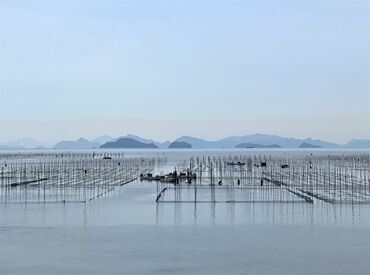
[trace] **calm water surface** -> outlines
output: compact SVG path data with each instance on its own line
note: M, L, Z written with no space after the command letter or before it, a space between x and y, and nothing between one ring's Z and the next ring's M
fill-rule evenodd
M370 205L334 205L322 203L309 204L305 203L241 203L237 204L211 203L167 203L155 204L156 186L150 183L133 182L117 189L110 196L84 204L0 204L0 274L219 274L369 274L370 266ZM180 153L175 151L165 153L169 160L167 169L188 158L194 151ZM301 154L302 152L272 152L272 154ZM144 155L163 154L163 152L152 151ZM127 154L143 154L143 152L131 151ZM216 154L230 154L230 152L219 152Z

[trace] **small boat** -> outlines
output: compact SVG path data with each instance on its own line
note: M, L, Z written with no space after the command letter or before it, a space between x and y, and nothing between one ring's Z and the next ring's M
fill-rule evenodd
M243 166L246 164L244 163L239 161L237 162L227 162L227 165L234 166Z
M154 176L154 175L150 173L143 175L145 174L140 174L140 177L139 177L141 181L147 180L148 181L158 181L167 182L178 183L180 179L181 180L186 180L191 181L192 179L196 179L196 174L188 171L186 173L184 172L177 174L176 170L175 172L166 174L167 175L158 175Z
M141 181L145 180L150 181L159 181L163 179L164 177L165 176L160 176L158 175L154 176L150 173L146 174L147 175L140 174L140 179Z

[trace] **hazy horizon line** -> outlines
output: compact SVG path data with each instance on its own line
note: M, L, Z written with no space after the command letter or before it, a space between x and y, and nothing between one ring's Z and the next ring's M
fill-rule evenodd
M0 138L0 144L2 145L5 143L18 141L24 139L30 139L37 142L50 146L54 145L59 142L64 141L75 141L82 138L89 141L93 141L101 137L108 136L114 139L130 135L138 137L145 139L149 139L161 143L172 142L182 137L189 137L196 138L209 141L217 141L221 140L225 138L235 137L239 137L257 135L266 135L279 137L283 138L294 139L299 139L306 140L304 139L320 140L325 142L334 143L341 145L347 144L349 142L353 140L370 140L370 137L353 137L345 142L335 141L329 139L309 136L305 137L290 136L286 135L281 135L272 133L260 132L253 133L237 135L226 135L221 137L215 138L209 138L201 136L194 134L186 134L180 135L175 138L166 138L168 139L148 137L144 135L128 133L122 135L118 135L103 134L92 137L91 135L87 136L81 135L77 137L73 137L61 138L47 141L41 138L35 138L31 136L25 136L23 137L6 139Z

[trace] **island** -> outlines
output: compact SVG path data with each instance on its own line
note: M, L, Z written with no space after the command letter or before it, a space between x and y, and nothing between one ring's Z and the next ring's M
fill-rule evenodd
M54 145L53 148L54 149L60 149L58 150L67 149L90 149L99 148L99 144L94 142L92 142L84 138L79 138L78 140L72 141L61 141Z
M123 148L138 149L142 148L149 149L154 149L159 147L153 143L144 143L136 140L132 138L119 138L119 139L115 141L107 142L99 147L102 148Z
M238 145L234 148L282 148L281 146L277 144L265 145L249 143L242 143Z
M179 141L175 141L171 143L168 147L168 148L179 149L188 149L192 148L192 145L190 143Z
M298 147L301 148L313 148L311 149L317 148L321 148L321 146L315 145L305 142L304 142Z

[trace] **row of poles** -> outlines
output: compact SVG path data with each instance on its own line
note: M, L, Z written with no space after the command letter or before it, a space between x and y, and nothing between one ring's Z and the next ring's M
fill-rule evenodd
M88 153L26 153L21 155L15 154L1 154L0 185L0 203L17 203L21 202L28 203L35 202L39 203L56 202L87 202L108 194L113 191L116 186L123 185L137 178L139 174L148 172L154 169L155 165L164 161L158 157L152 158L130 157L125 157L124 153L113 153L107 154L90 152Z
M315 156L309 155L300 157L252 156L222 156L194 157L190 158L189 163L190 170L197 175L197 179L191 183L182 181L177 185L166 183L159 183L157 190L161 198L160 202L179 202L190 201L199 202L203 201L220 202L290 202L301 201L312 202L319 200L331 203L370 203L370 154L350 155L325 155ZM162 192L165 188L166 192Z

